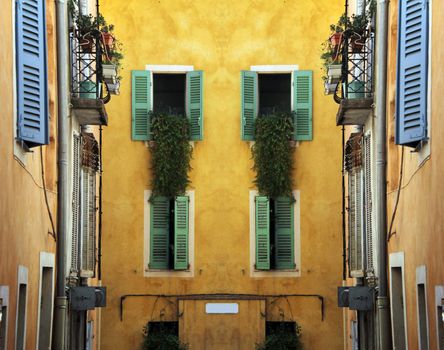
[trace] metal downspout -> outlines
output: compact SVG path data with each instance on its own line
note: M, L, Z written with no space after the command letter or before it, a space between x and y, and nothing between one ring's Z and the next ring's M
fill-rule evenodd
M57 95L58 99L57 128L57 134L58 138L57 151L58 158L57 162L58 174L58 181L57 215L58 219L57 226L58 237L57 242L57 264L56 287L56 294L54 316L53 345L54 350L65 350L65 328L67 313L68 301L65 288L66 252L66 240L68 232L69 214L68 159L69 161L68 144L69 91L68 76L69 59L68 52L68 23L67 4L66 0L56 0L57 62Z
M391 328L388 289L387 268L387 204L386 171L387 167L386 122L387 59L388 21L388 12L389 0L378 0L377 5L376 30L376 94L375 98L376 106L375 112L376 116L376 195L376 228L378 236L377 258L378 264L378 280L379 287L377 300L377 304L379 335L379 350L387 350L391 349Z

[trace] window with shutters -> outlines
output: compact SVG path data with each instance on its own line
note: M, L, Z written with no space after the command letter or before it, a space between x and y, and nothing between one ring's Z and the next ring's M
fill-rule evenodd
M31 0L28 1L20 0L15 1L15 26L16 58L17 114L16 139L23 145L25 149L47 144L49 143L49 131L47 67L46 26L46 12L45 1Z
M285 197L269 198L265 196L258 195L255 191L251 191L250 197L253 201L252 209L254 213L252 217L253 235L251 238L254 243L253 270L257 272L264 271L286 271L293 272L298 271L298 266L297 262L298 258L297 250L299 246L299 236L295 232L299 230L298 220L294 218L299 215L299 208L298 197L293 198Z
M299 141L308 140L312 140L312 72L295 70L298 66L293 66L281 68L278 66L270 66L267 71L267 66L257 66L261 68L254 67L249 71L241 71L241 135L243 140L251 141L254 140L254 126L255 120L258 115L267 115L276 112L294 112L294 139Z
M348 232L349 240L348 244L349 260L349 270L352 277L364 277L364 255L365 251L364 228L365 222L367 218L364 212L364 172L362 150L363 137L361 133L352 134L346 144L345 153L345 166L348 176Z
M172 68L167 68L171 66L148 66L146 71L132 71L132 136L133 140L151 140L150 123L150 112L159 113L164 113L176 115L181 115L188 118L190 123L190 139L193 141L198 141L203 139L203 71L193 71L190 67L177 66Z
M428 110L427 101L428 97L429 47L429 0L408 0L399 2L398 27L398 51L396 105L397 106L396 121L396 143L415 148L420 148L423 141L426 141L429 134L428 129Z
M145 272L170 271L188 274L192 273L191 259L192 244L194 223L192 216L194 203L192 203L193 193L188 193L184 196L178 196L174 198L160 197L151 197L150 191L146 191L145 198L147 207L145 217L145 222L147 231L145 236L146 254Z

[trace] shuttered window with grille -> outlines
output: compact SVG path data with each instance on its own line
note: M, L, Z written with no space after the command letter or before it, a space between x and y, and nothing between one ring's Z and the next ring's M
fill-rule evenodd
M374 248L373 225L373 218L372 195L372 172L371 149L371 135L369 134L364 136L363 141L364 170L364 186L365 184L364 193L364 206L365 220L366 264L366 269L367 273L374 273Z

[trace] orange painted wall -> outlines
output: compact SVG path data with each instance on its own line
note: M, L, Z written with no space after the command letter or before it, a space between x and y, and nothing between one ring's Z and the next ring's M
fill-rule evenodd
M25 156L25 164L14 158L14 93L13 28L12 5L16 2L10 1L2 1L2 9L0 13L0 41L2 45L0 52L0 170L0 182L2 186L0 197L0 284L9 286L8 335L8 349L14 349L15 340L17 277L18 265L26 266L28 270L27 328L26 339L27 349L35 348L38 304L39 276L39 257L40 251L55 253L55 241L48 232L52 231L44 199L42 185L40 149L36 148ZM55 25L54 2L47 0L48 73L49 101L51 119L50 124L50 135L51 145L43 147L45 177L50 208L55 221L56 219L56 156L55 152L56 104Z

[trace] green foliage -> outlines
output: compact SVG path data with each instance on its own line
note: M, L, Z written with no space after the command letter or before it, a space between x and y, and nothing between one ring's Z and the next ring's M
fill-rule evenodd
M187 350L188 346L180 341L177 335L173 334L168 328L162 326L154 332L150 333L149 330L149 322L143 330L144 339L142 345L142 350Z
M288 332L288 330L282 327L272 334L267 336L264 342L256 347L257 350L302 350L303 346L300 339L301 333L301 327L296 324L294 332Z
M293 133L293 113L275 113L270 115L259 116L255 122L255 143L252 148L252 152L256 174L255 183L260 194L271 197L286 196L291 196L292 190L292 183L291 172L293 168L293 148L290 143Z
M151 113L151 130L154 142L151 147L153 176L152 184L154 196L160 196L173 197L184 194L190 181L188 175L192 153L192 147L189 143L190 135L190 128L188 119L183 116L163 114L164 113Z

